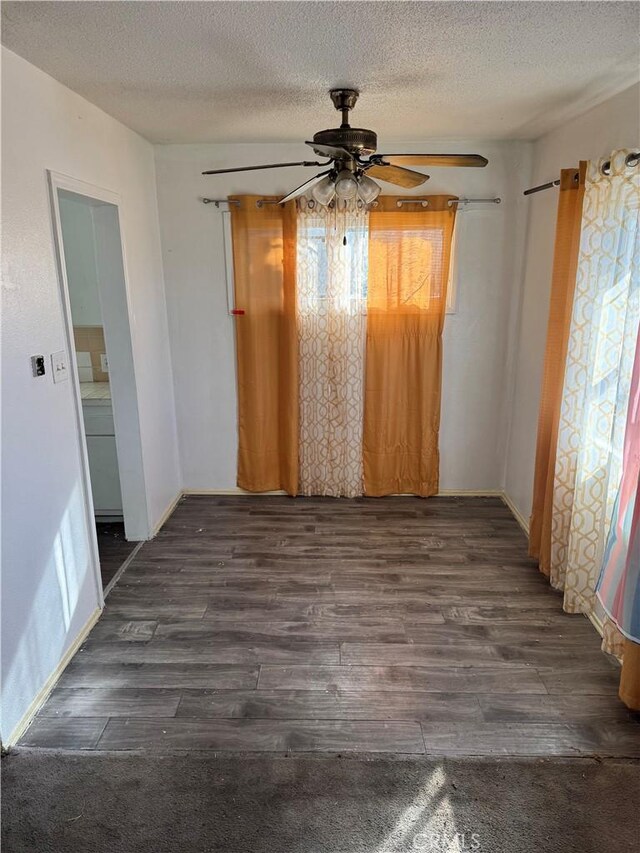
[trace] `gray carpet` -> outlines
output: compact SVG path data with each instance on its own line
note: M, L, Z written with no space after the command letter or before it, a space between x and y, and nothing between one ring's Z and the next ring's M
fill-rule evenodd
M564 759L414 759L262 756L195 754L104 753L78 754L20 750L3 759L2 853L86 853L208 853L213 850L234 853L441 853L476 850L482 853L605 853L637 850L640 803L640 762L618 760Z

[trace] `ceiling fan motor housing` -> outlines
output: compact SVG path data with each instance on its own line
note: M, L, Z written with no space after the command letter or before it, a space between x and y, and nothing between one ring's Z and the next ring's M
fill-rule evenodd
M377 146L377 136L374 131L366 129L347 127L322 130L314 134L313 142L322 145L327 145L345 149L353 155L368 156L376 152Z
M329 94L336 109L342 113L342 127L329 129L320 131L314 135L313 142L317 144L345 149L349 154L357 156L368 156L376 152L377 146L377 134L370 129L352 128L348 122L348 112L354 108L360 93L354 89L332 89ZM324 156L324 152L316 151L319 155Z

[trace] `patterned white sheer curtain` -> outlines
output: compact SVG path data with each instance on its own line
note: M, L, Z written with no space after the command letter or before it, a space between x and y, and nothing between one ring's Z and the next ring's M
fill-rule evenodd
M629 151L621 150L612 154L609 174L603 173L603 162L590 162L586 179L579 258L560 420L554 484L551 554L551 583L564 591L564 609L569 612L594 613L595 591L615 498L620 483L625 423L630 390L635 345L640 319L640 235L638 221L640 193L640 167L626 163ZM616 649L616 638L605 631L605 642L611 651Z
M352 497L363 494L362 446L368 240L367 210L356 203L338 204L332 208L323 207L303 198L299 204L297 227L297 302L299 357L299 434L300 490L301 494Z

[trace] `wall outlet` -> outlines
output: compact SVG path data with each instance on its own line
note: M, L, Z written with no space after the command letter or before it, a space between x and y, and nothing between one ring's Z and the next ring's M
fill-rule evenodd
M109 372L108 361L107 355L103 353L100 356L101 371L104 373L108 373Z
M42 355L35 355L31 357L31 362L32 372L34 377L39 377L45 374L45 357Z
M69 374L67 354L65 350L54 352L51 356L51 363L54 383L59 383L68 380L68 372Z

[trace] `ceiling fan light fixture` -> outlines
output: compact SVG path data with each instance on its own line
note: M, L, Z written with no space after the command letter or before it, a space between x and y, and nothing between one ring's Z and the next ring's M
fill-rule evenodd
M335 192L339 199L346 201L354 199L358 191L358 184L356 178L352 172L348 169L344 169L338 173L335 183Z
M361 200L366 204L370 204L376 200L381 191L381 187L373 180L366 175L362 175L359 180L358 185L358 194Z
M331 176L326 176L311 188L311 194L314 200L319 204L324 206L328 206L334 198L336 191L334 181Z

